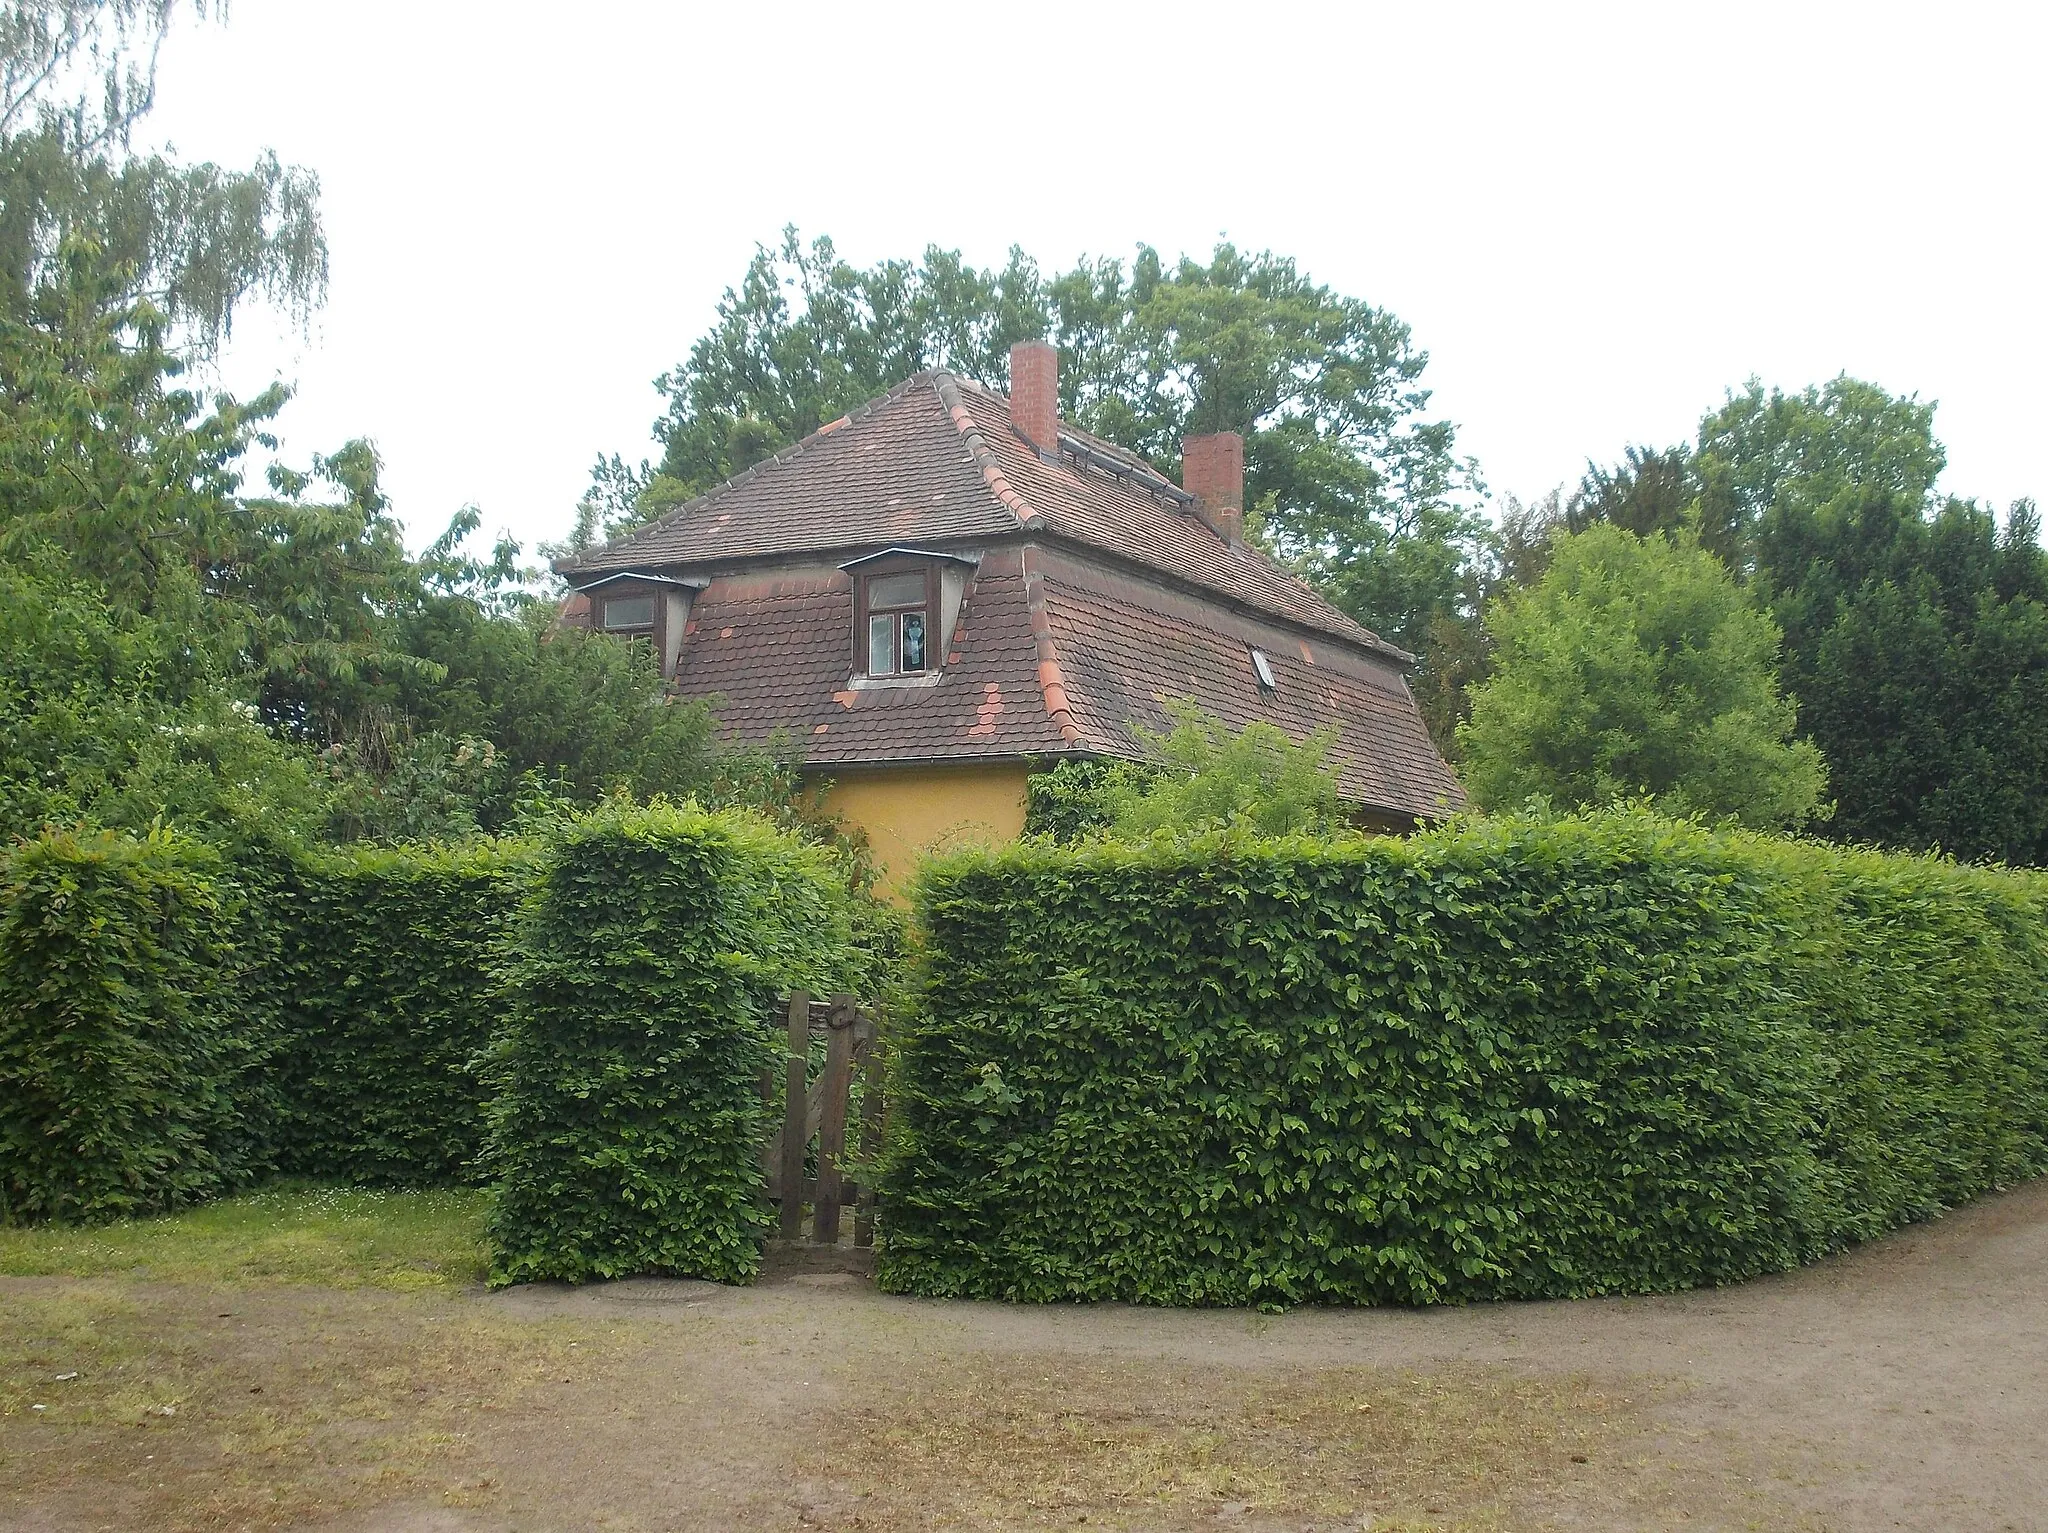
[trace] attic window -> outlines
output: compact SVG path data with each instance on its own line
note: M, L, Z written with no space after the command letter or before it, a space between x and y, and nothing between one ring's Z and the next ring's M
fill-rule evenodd
M601 624L604 630L611 632L633 632L651 629L655 621L655 598L651 594L614 596L603 599L601 609Z
M906 570L879 571L864 576L862 605L865 617L865 672L872 677L924 674L928 669L928 637L931 621L932 571L928 567Z
M1249 652L1258 683L1262 690L1273 691L1277 686L1276 679L1267 655L1257 647L1250 647Z

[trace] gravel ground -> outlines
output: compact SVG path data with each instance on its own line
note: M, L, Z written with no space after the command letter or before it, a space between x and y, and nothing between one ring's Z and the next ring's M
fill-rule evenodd
M15 1330L16 1379L0 1418L0 1529L309 1527L345 1533L386 1530L1123 1528L1137 1530L1803 1528L2048 1529L2048 1181L1983 1202L1822 1266L1740 1287L1672 1297L1419 1311L1175 1312L1109 1306L1032 1308L888 1298L857 1279L813 1274L746 1289L661 1281L439 1297L242 1286L231 1290L46 1278L0 1279L0 1324ZM106 1384L42 1385L73 1356L99 1357ZM156 1394L181 1400L176 1417L149 1416ZM57 1401L31 1417L22 1390Z

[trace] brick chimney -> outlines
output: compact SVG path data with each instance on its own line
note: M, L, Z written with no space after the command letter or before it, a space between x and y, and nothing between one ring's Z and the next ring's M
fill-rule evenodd
M1243 545L1244 441L1238 433L1226 432L1183 439L1183 488L1198 499L1196 509L1206 523L1235 547Z
M1029 340L1013 345L1010 352L1010 378L1009 411L1013 428L1044 455L1058 456L1058 351L1045 340Z

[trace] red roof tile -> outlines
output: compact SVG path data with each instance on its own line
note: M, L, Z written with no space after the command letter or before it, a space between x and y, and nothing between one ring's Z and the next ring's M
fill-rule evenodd
M1067 696L1085 743L1107 755L1141 756L1134 729L1163 733L1171 726L1166 700L1188 699L1235 731L1255 722L1273 723L1298 740L1331 723L1339 735L1331 757L1347 799L1417 817L1437 816L1463 806L1464 794L1432 745L1402 678L1391 670L1377 678L1361 668L1315 664L1264 635L1245 636L1224 614L1203 622L1196 616L1084 589L1042 576L1033 578L1062 666ZM1257 639L1278 684L1272 690L1261 687L1250 655Z
M1071 748L1045 709L1036 677L1037 657L1020 576L985 572L969 586L949 650L959 658L947 664L935 685L852 687L851 584L844 575L809 582L727 578L716 580L696 601L675 684L682 696L717 698L716 714L729 736L753 744L767 743L778 731L802 744L807 765L1058 754Z
M1230 544L1193 513L1144 488L1140 477L1163 483L1143 461L1070 427L1062 434L1132 468L1133 475L1119 477L1066 456L1051 464L1010 428L1005 400L978 385L938 372L917 375L884 396L706 495L562 568L573 580L619 570L697 566L790 553L847 550L910 542L926 545L1000 537L1041 529L1149 567L1293 622L1400 654L1255 549Z
M867 406L659 519L560 567L575 580L617 570L694 566L788 553L855 548L879 544L984 538L1017 532L1017 518L991 495L980 471L971 461L928 373L918 375Z
M1139 731L1168 728L1164 699L1187 697L1234 728L1266 719L1298 739L1329 723L1340 730L1334 757L1347 798L1397 814L1430 817L1460 806L1464 796L1429 740L1403 678L1410 657L1375 637L1264 556L1221 537L1140 459L1068 429L1058 456L1043 456L1011 428L1002 397L943 373L922 374L731 482L563 569L575 584L624 570L708 575L680 647L676 692L713 699L728 735L755 744L786 735L813 767L1071 754L1142 755ZM927 684L874 686L853 679L852 579L830 565L897 544L980 557L937 676ZM1267 655L1277 685L1260 686L1250 647Z
M1463 794L1432 748L1397 669L1308 644L1190 597L1124 580L1113 593L1049 573L1027 547L1023 556L993 556L968 589L942 674L929 686L856 687L851 681L852 588L846 575L721 577L696 600L675 687L682 696L712 698L727 735L758 746L780 734L800 746L806 765L831 767L892 762L1094 754L1141 758L1146 750L1133 726L1161 733L1170 726L1165 699L1187 697L1234 728L1263 719L1299 738L1333 722L1340 734L1333 756L1346 797L1397 814L1430 817L1460 806ZM1259 687L1249 653L1254 643L1267 654L1279 685L1269 692Z

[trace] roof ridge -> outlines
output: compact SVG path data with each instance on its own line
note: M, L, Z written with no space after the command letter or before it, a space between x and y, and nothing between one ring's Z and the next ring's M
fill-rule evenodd
M577 568L598 553L627 547L712 504L735 489L754 480L769 469L796 458L818 440L865 419L884 406L905 396L920 383L929 380L937 370L927 368L806 434L796 442L742 470L708 490L635 527L620 539L607 541L573 560L557 562L553 568L563 572Z
M1126 461L1134 467L1144 470L1165 481L1166 477L1156 466L1137 452L1123 447L1081 427L1070 422L1064 423L1067 433L1108 456Z
M1413 665L1418 657L1397 646L1338 607L1291 568L1249 541L1236 542L1216 533L1225 550L1239 554L1279 582L1293 586L1335 617L1349 624L1375 648L1405 664ZM993 456L959 399L959 381L943 369L937 371L942 398L964 435L971 435L970 448L992 485L1001 484L1000 494L1011 489L993 462ZM1060 419L1060 432L1130 466L1137 473L1148 475L1170 489L1173 483L1143 456ZM1101 546L1042 513L1031 513L1035 520L1023 523L1029 528L1060 533L1089 549ZM994 390L970 380L970 385L993 401L1004 398ZM1355 633L1336 633L1319 624L1316 631L1356 643ZM1215 591L1263 611L1256 601L1245 601L1241 594ZM1216 530L1197 515L1194 521L1213 534ZM1208 591L1217 589L1197 580L1192 583ZM1159 571L1161 566L1138 560L1145 567ZM952 385L949 399L946 385Z
M1030 628L1038 660L1037 676L1046 713L1058 728L1064 743L1071 746L1082 743L1082 733L1074 717L1053 635L1050 614L1045 601L1043 572L1033 567L1029 545L1019 551L1023 587Z
M1032 510L1008 481L996 460L995 453L974 423L961 398L959 379L948 369L933 369L930 376L937 395L993 495L1017 518L1020 527L1036 529L1046 523L1042 515Z

